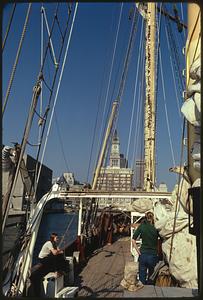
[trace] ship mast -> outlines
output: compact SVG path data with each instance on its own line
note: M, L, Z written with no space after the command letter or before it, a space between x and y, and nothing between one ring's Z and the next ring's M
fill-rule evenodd
M199 41L200 25L200 16L198 19L198 15L200 12L200 8L197 4L193 3L189 3L188 6L188 37L186 47L186 73L187 87L193 83L195 81L190 78L189 77L189 73L192 62L194 62L200 54L200 48L201 42ZM192 148L195 141L198 140L198 136L195 131L195 127L188 122L187 126L187 130L188 152L188 171L191 182L193 184L196 179L200 176L199 172L194 168L194 160L191 153Z
M145 66L146 88L145 110L144 131L144 160L145 164L144 171L144 189L147 191L152 191L155 183L155 52L156 30L155 7L155 3L147 3L146 22L146 62Z
M118 101L114 101L113 104L111 114L108 123L105 135L104 142L103 141L101 152L99 158L94 175L92 186L93 191L95 189L96 189L97 182L100 172L104 159L105 154L107 147L107 143L109 139L111 131L112 131L113 124L117 110L118 105Z

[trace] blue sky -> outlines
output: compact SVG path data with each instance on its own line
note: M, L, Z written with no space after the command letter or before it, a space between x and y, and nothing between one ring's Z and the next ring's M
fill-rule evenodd
M120 72L129 37L132 20L129 20L129 13L134 3L125 3L123 7L120 28L112 73L111 82L109 77L116 34L121 7L121 3L115 3L79 3L66 63L55 110L58 127L54 116L45 154L44 163L53 170L53 176L58 178L63 172L72 171L78 181L83 182L87 180L91 183L93 170L98 153L103 125L102 119L107 120L107 109L104 118L102 109L105 105L108 84L110 82L106 108L110 108L110 103L116 98L118 91ZM19 62L8 103L3 118L3 143L9 145L13 142L21 142L26 119L32 96L32 90L37 78L40 67L40 35L41 3L32 3L31 13ZM180 159L181 128L182 120L178 112L177 100L180 107L182 100L178 90L178 101L176 97L170 61L170 54L167 44L164 16L162 17L160 37L164 84L166 99L164 97L161 80L158 81L157 109L157 183L166 182L171 191L177 179L175 174L171 174L168 170L173 164L166 122L165 99L172 142L176 164L179 165ZM143 49L139 50L142 22L141 15L138 21L138 27L126 84L122 100L117 127L120 140L121 152L128 156L130 167L134 165L135 155L139 160L141 132L136 142L134 138L136 131L136 113L141 92L142 66L138 71L138 77L134 116L132 124L131 139L128 141L133 103L135 82L138 65L138 59L143 60ZM28 4L17 4L12 26L3 54L3 103L16 53ZM185 42L184 32L179 33L175 24L171 24L177 44L181 68L185 68L184 57L181 52ZM3 13L3 38L12 8L11 3L5 7ZM48 85L53 75L54 68L50 58L46 62L45 75ZM48 21L51 26L55 4L44 3ZM37 118L35 117L29 141L33 144L37 144ZM59 18L62 29L65 23L66 5L61 3ZM53 39L54 49L58 54L60 42L60 32L56 30ZM186 22L186 7L178 2L177 6L180 17L182 7L185 24ZM43 91L43 109L45 109L48 93L44 86ZM35 156L36 148L27 146L27 153ZM93 144L93 149L89 175L88 170L91 148ZM173 15L172 4L167 4L168 9ZM93 133L96 125L96 135L93 143ZM47 34L44 29L44 43L47 39ZM63 155L60 137L62 141L65 157ZM98 110L98 122L95 121Z

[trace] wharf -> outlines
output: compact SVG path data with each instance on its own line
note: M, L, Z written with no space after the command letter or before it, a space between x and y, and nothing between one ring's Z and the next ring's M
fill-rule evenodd
M142 288L134 292L130 292L122 287L120 283L124 276L124 269L126 262L134 260L130 252L130 237L123 237L114 242L112 245L107 245L95 251L94 252L83 269L79 274L75 284L79 287L78 297L108 298L137 298L142 297L151 298L156 297L160 298L169 297L192 297L197 296L197 290L174 287L161 287L149 285Z

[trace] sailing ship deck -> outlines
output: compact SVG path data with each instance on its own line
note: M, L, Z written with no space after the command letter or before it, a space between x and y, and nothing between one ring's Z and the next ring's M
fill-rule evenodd
M126 262L134 260L130 252L130 241L129 237L122 237L116 241L111 245L107 245L95 251L84 268L79 274L76 280L76 283L79 287L78 297L113 298L123 298L156 297L193 297L197 295L197 290L174 287L161 287L148 285L135 292L130 292L124 289L120 284L121 281L124 275L124 269Z

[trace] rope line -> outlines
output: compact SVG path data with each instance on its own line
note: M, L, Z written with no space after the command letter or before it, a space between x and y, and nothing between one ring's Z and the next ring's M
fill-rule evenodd
M59 80L55 97L54 102L50 119L48 127L45 141L44 146L43 152L42 153L41 162L38 174L37 181L37 185L38 183L43 161L45 153L47 143L51 127L53 116L54 113L57 100L62 77L68 52L71 38L72 34L73 27L75 20L76 15L78 6L78 2L76 2L76 4L75 9L71 26L70 33L68 39L63 62L61 72L59 79Z
M173 164L175 167L175 159L174 152L172 144L171 134L170 129L168 115L166 103L166 99L165 88L163 74L162 61L161 52L161 48L159 53L160 57L160 63L161 77L163 93L164 105L166 118L168 134L169 135L169 139L171 151Z
M23 28L23 29L20 40L16 56L14 64L12 70L8 86L4 102L3 104L2 115L3 116L6 108L7 102L8 104L8 99L10 94L12 85L14 78L17 66L19 58L21 52L22 46L24 40L25 34L27 27L28 22L31 8L32 4L33 3L29 3L29 5L27 11L25 22Z
M71 225L73 221L76 216L76 214L74 214L70 222L69 223L65 232L63 235L63 236L58 246L60 248L68 231L70 227L70 225Z
M141 52L143 53L142 57L141 66L141 76L140 74L141 79L139 84L138 97L137 111L136 118L135 131L134 138L135 136L134 143L132 160L132 164L134 161L134 168L132 169L135 169L136 159L138 150L136 146L136 145L140 144L138 142L139 135L140 129L139 131L141 119L141 111L143 108L141 104L144 104L144 95L144 88L145 72L144 74L145 55L143 50L145 46L143 42Z
M104 117L106 109L107 101L108 98L110 85L111 81L112 73L115 57L115 55L117 47L118 35L120 30L120 26L122 14L123 7L123 3L121 3L120 13L118 23L116 35L115 40L113 52L112 59L108 81L107 89L105 99L104 109L103 112L101 125L102 124L104 123ZM101 127L100 133L100 137L101 139L102 126Z
M143 27L143 25L144 21L142 17L141 32L141 34L139 48L139 52L137 64L136 76L134 89L133 104L131 116L130 125L129 133L128 138L128 142L127 147L126 156L127 158L129 154L130 142L132 131L133 118L134 116L135 104L137 87L138 79L138 73L140 65L140 58L142 53L141 49L142 43ZM127 162L126 163L127 165Z
M48 88L50 92L50 94L48 104L46 110L42 119L43 119L43 127L41 132L40 143L38 150L36 161L36 171L35 178L33 179L35 183L35 187L36 187L37 187L42 166L42 162L39 167L39 157L42 144L43 137L44 135L45 129L48 113L50 109L50 105L52 98L58 70L60 69L56 67L54 77L53 79L51 88ZM48 39L48 43L46 48L43 60L41 67L41 75L43 70L45 64L45 60L47 56L47 52L54 27L56 18L55 16L57 15L59 7L59 4L57 4L56 9L53 20L52 25ZM58 64L60 63L63 49L64 43L64 41L63 41L58 58ZM68 14L68 19L66 24L66 28L64 32L64 37L66 36L68 28L70 18L70 14ZM46 86L46 83L43 76L42 77L42 78ZM34 198L36 197L36 188L35 189L35 193ZM38 173L37 175L37 171L38 169ZM43 9L42 12L44 12Z
M12 22L16 6L16 2L15 4L14 2L13 7L10 18L7 28L3 42L2 49L2 54L7 40L10 29Z
M61 147L62 154L65 164L67 170L70 170L69 165L69 163L67 161L64 149L63 144L62 138L60 133L58 121L56 112L56 110L54 115L55 117L56 126L58 134L59 140Z
M169 41L168 32L166 28L166 22L165 24L165 29L167 42L168 48L170 55L170 63L172 72L173 80L175 91L176 98L177 102L178 112L179 116L181 117L180 105L178 97L176 84L174 72L174 68L171 54L170 50L170 46Z
M170 251L169 258L169 262L170 262L172 254L172 250L174 237L175 233L175 228L176 224L177 216L178 203L180 203L180 196L181 192L180 185L181 175L179 172L178 184L178 188L176 200L175 206L174 219L172 234L171 239ZM182 136L181 143L181 147L180 164L180 168L183 164L183 154L184 144L185 126L185 119L184 117L183 124ZM182 186L183 188L183 185Z
M97 112L96 119L93 136L93 142L94 142L95 141L96 129L98 122L99 108L100 108L102 92L102 87L104 82L105 74L105 68L107 64L104 63L103 68L103 72L102 83L100 88L100 92L99 101ZM102 141L104 138L104 128L103 131L103 137L101 137L102 133L103 121L101 123L100 129L101 129L98 140L97 148L96 153L98 153L96 160L95 158L95 163L94 168L95 170L98 161L99 159L99 153L101 149L102 145ZM92 156L93 148L93 143L92 144L91 149L89 162L87 176L87 180L88 182L90 166ZM113 13L112 16L111 30L112 32L113 24ZM107 47L106 47L106 56L105 60L107 60L107 55L108 55L107 51ZM108 111L108 115L110 110L110 108ZM103 114L104 116L104 112L103 110Z

